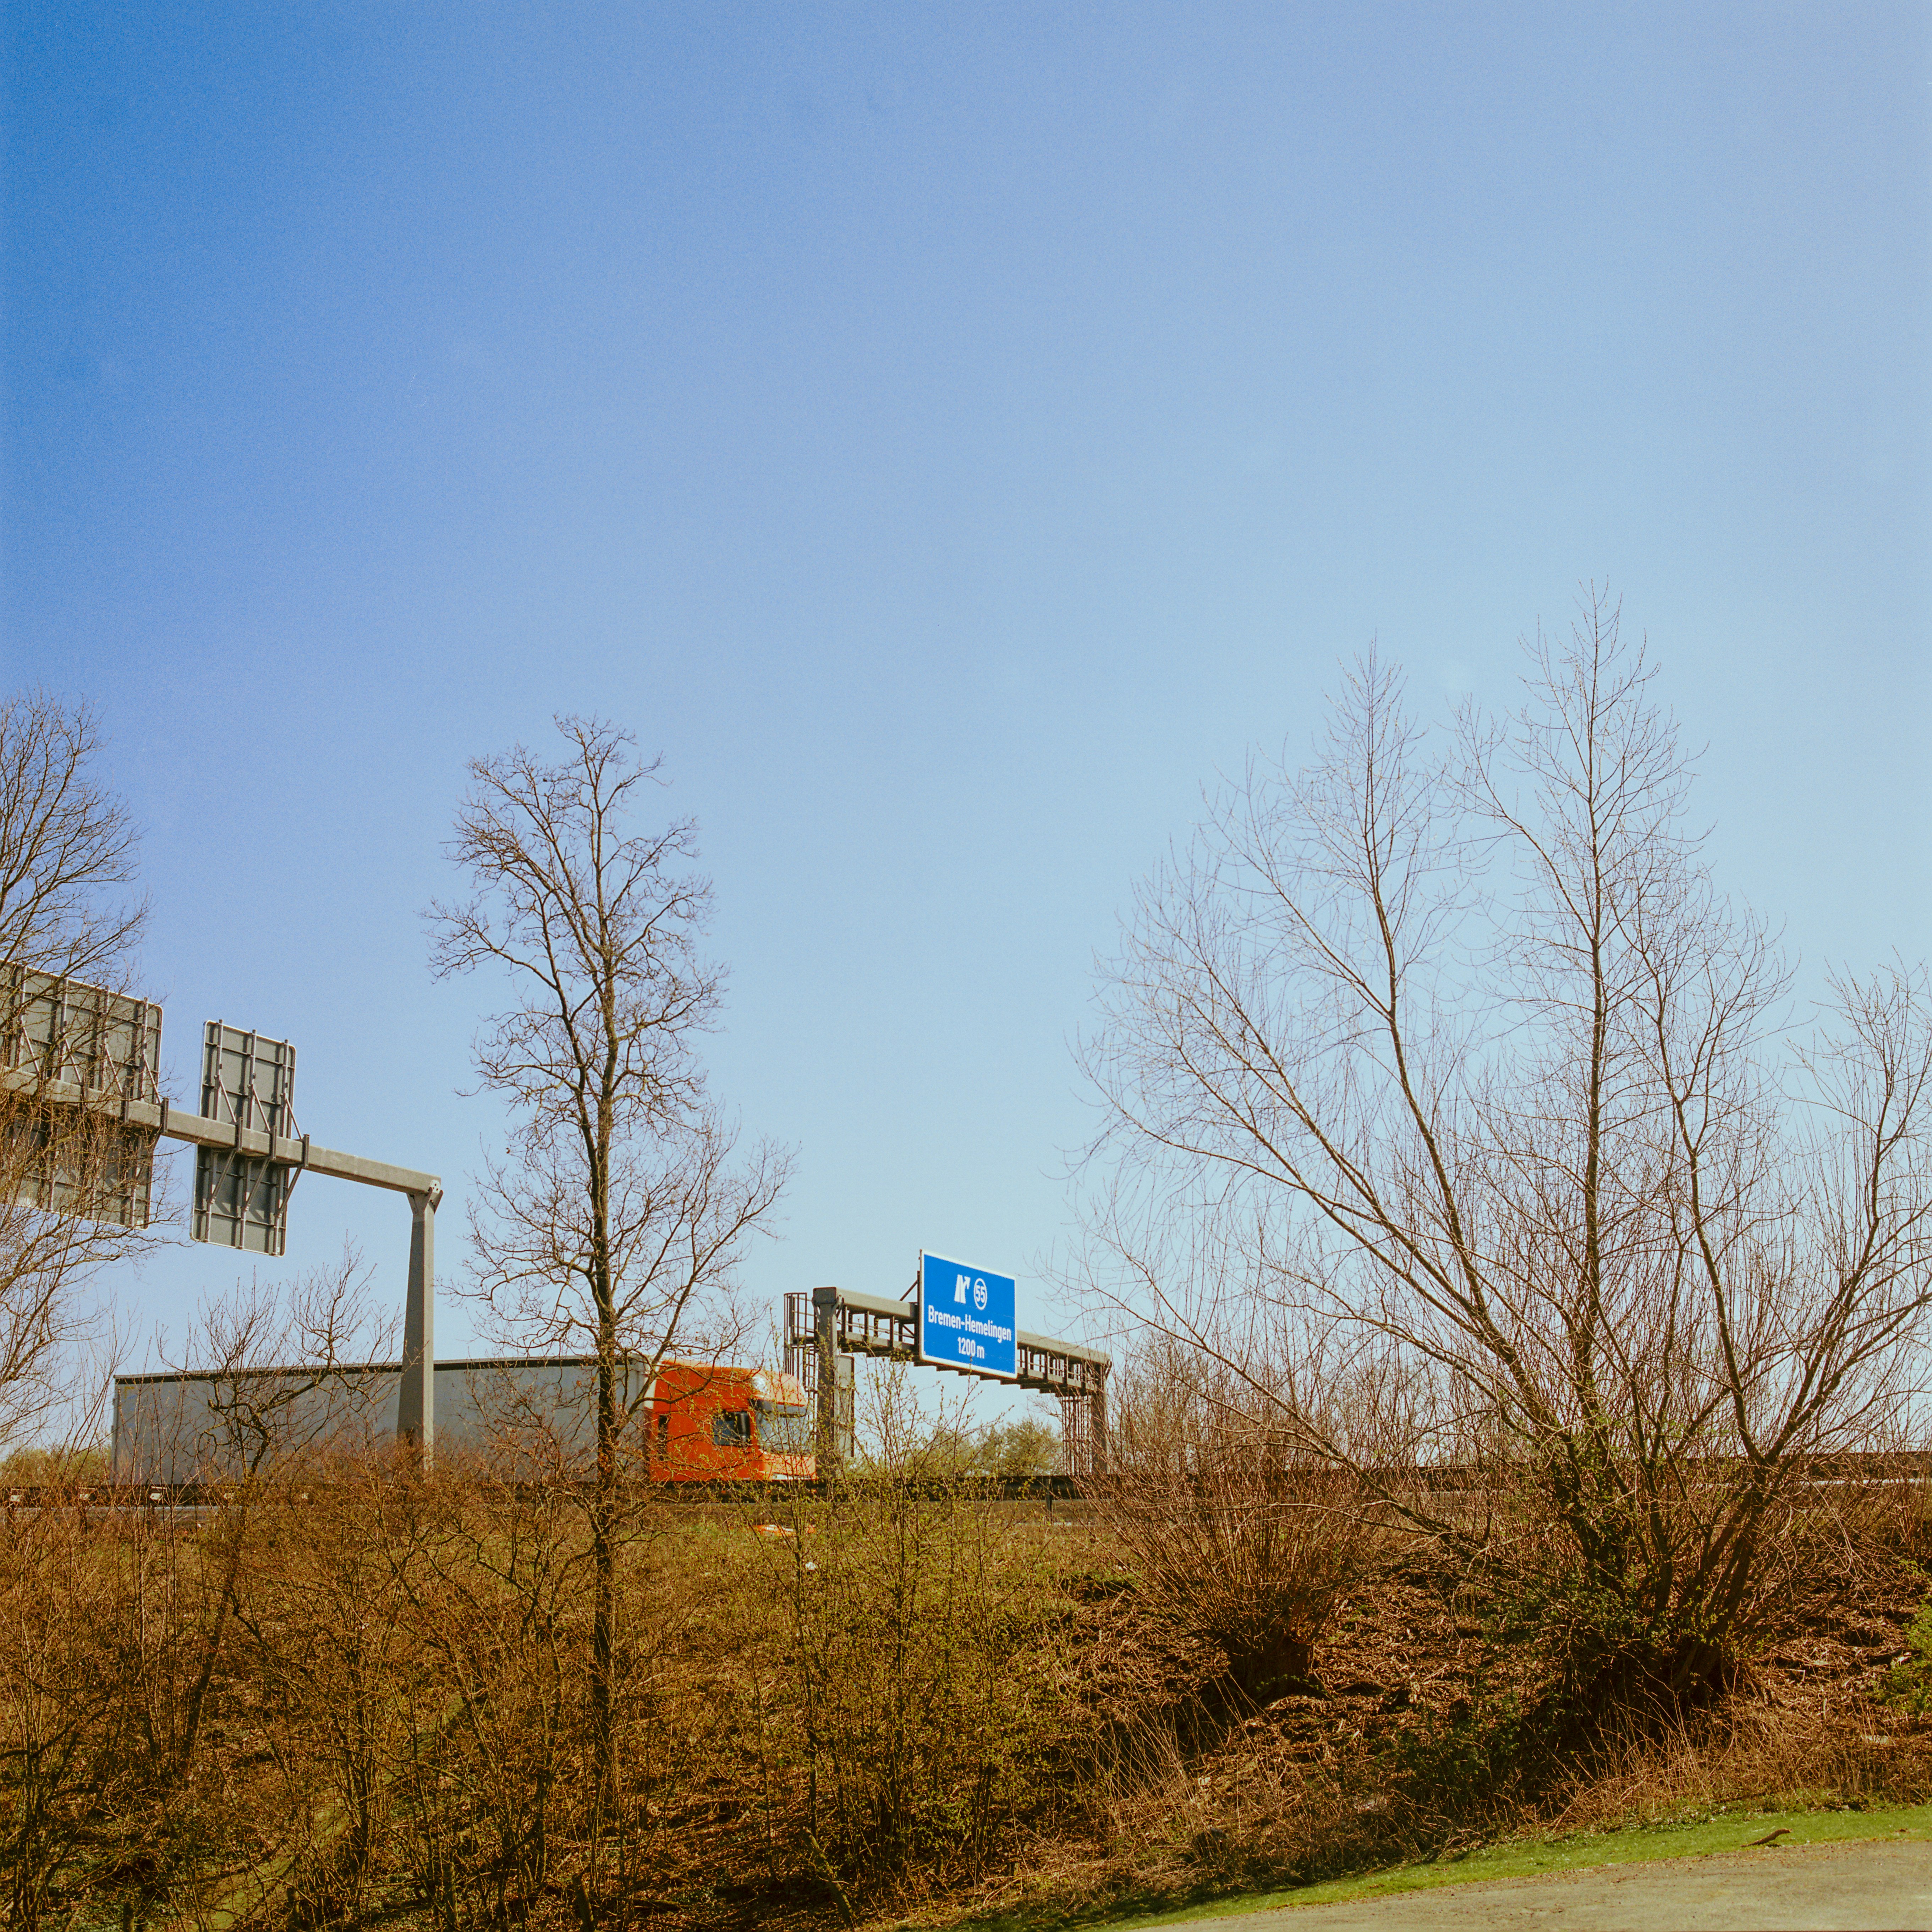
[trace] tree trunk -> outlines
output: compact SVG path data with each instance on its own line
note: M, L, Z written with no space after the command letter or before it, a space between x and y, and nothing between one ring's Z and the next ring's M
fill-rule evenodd
M607 1817L614 1798L616 1778L614 1667L618 1490L616 1457L617 1416L616 1342L613 1324L607 1315L600 1320L598 1374L596 1492L592 1515L594 1586L592 1696L598 1812Z

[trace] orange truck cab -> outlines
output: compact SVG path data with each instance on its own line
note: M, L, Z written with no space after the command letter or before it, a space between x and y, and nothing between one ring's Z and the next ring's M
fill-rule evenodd
M652 1396L650 1468L654 1479L668 1481L746 1480L769 1481L810 1480L815 1475L812 1420L806 1390L795 1378L780 1372L728 1365L667 1361L660 1365Z

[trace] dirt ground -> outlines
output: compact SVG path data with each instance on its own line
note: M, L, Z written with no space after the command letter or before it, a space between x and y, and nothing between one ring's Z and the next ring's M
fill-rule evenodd
M1379 1579L1372 1598L1342 1604L1316 1655L1321 1694L1284 1696L1240 1725L1201 1772L1232 1796L1242 1783L1271 1782L1290 1766L1340 1763L1350 1754L1372 1754L1401 1733L1454 1722L1486 1703L1492 1709L1517 1687L1510 1658L1478 1614L1444 1600L1440 1582L1422 1572ZM1820 1725L1844 1730L1848 1747L1932 1758L1932 1739L1924 1719L1886 1707L1874 1695L1894 1664L1906 1654L1904 1632L1927 1595L1928 1580L1905 1562L1863 1562L1836 1576L1818 1578L1813 1600L1796 1607L1790 1632L1753 1659L1738 1695L1766 1718L1779 1714L1808 1730Z
M1316 1682L1195 1742L1170 1772L1120 1805L1109 1844L1036 1846L1031 1870L989 1885L981 1907L1122 1923L1130 1912L1210 1909L1209 1904L1535 1834L1610 1832L1742 1808L1917 1804L1932 1794L1932 1712L1915 1711L1888 1673L1911 1656L1906 1635L1932 1583L1902 1552L1868 1549L1814 1565L1792 1582L1781 1635L1755 1646L1730 1695L1682 1726L1532 1786L1471 1784L1435 1803L1430 1779L1504 1730L1513 1699L1526 1708L1538 1690L1535 1634L1500 1630L1495 1604L1426 1564L1384 1573L1339 1609L1315 1652ZM1603 1895L1643 1926L1668 1923L1913 1925L1895 1887L1881 1916L1862 1891L1852 1918L1820 1917L1814 1908L1832 1887L1868 1868L1854 1858L1791 1902L1790 1918L1774 1887L1730 1918L1714 1864L1672 1906L1671 1886L1690 1886L1689 1864L1670 1864L1678 1877L1637 1880L1624 1867ZM1447 1894L1434 1892L1376 1924L1433 1924ZM1580 1913L1594 1892L1570 1886L1550 1894L1566 1924L1596 1925ZM1750 1868L1766 1874L1812 1866L1825 1853L1786 1856ZM1292 1907L1312 1924L1354 1925L1337 1907ZM1280 1910L1213 1924L1285 1926ZM1707 1895L1719 1917L1686 1919L1682 1911ZM1906 1858L1870 1865L1877 1886Z

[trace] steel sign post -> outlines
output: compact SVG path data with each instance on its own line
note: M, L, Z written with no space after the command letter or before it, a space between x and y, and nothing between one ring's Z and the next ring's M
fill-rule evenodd
M787 1370L813 1389L821 1348L838 1366L838 1407L820 1425L849 1443L852 1426L853 1371L857 1355L907 1363L920 1361L923 1267L903 1297L878 1298L830 1286L787 1292L783 1300ZM1016 1387L1058 1398L1062 1410L1065 1473L1085 1476L1104 1471L1108 1460L1105 1388L1112 1365L1106 1353L1086 1346L1018 1330L1016 1336L1018 1372L1010 1378ZM976 1302L976 1283L985 1280L992 1309L994 1277L956 1269L950 1293L959 1293L958 1273L966 1273L968 1304ZM977 1365L967 1370L941 1355L928 1364L973 1375L983 1372ZM821 1402L831 1378L816 1382ZM929 1331L937 1336L944 1324L934 1323Z
M928 1364L1009 1381L1018 1376L1016 1319L1016 1285L1014 1279L922 1252L919 1303L917 1360Z

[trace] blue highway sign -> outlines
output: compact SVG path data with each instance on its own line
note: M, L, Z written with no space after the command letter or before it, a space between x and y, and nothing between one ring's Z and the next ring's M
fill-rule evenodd
M922 1252L919 1300L918 1356L925 1363L988 1376L1013 1379L1018 1374L1015 1280Z

